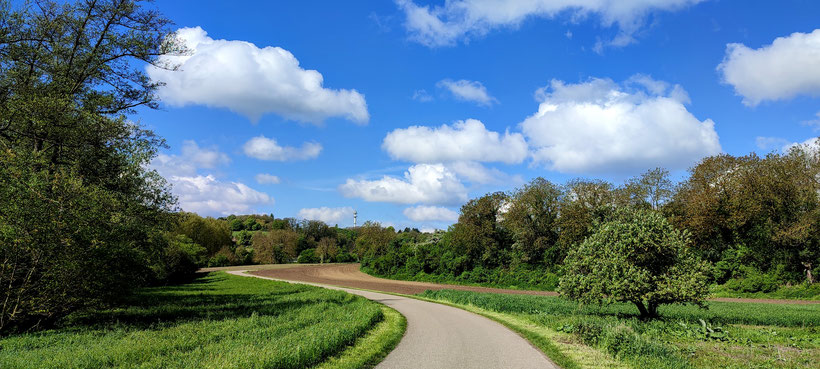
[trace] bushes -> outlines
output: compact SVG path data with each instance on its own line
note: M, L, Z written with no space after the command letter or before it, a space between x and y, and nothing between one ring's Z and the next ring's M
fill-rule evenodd
M777 290L781 284L775 273L763 273L751 268L747 268L746 276L742 278L731 279L724 285L729 289L738 292L750 293L761 292L768 293Z
M317 257L315 253L315 249L310 248L312 249L307 249L301 252L297 260L298 263L317 263L321 260Z
M170 283L174 283L183 282L189 280L204 262L204 258L206 254L206 249L195 243L189 238L183 235L169 236L167 238L167 245L162 260L162 269L155 271L159 282Z

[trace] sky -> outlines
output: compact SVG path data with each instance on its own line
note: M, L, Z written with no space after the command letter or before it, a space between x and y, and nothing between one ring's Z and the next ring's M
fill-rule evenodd
M623 0L275 1L158 1L152 5L174 21L177 38L188 51L159 60L176 71L146 66L149 77L162 83L160 110L142 109L133 118L165 138L168 145L150 165L167 179L183 210L209 216L260 214L322 220L332 225L351 226L355 209L360 224L368 219L399 228L444 229L457 220L459 207L469 200L493 191L510 191L539 176L560 184L572 178L599 178L617 183L655 167L666 167L678 180L703 157L724 153L735 155L775 152L820 136L820 2L809 0Z

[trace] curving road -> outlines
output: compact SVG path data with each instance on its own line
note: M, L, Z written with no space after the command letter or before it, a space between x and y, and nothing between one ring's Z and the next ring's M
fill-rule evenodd
M399 311L407 319L407 329L403 338L397 346L376 368L385 369L412 368L417 369L455 369L508 368L512 369L543 368L558 368L527 341L502 325L486 318L463 310L444 305L388 294L334 286L303 280L309 278L300 278L292 281L345 291L382 303ZM249 275L243 270L227 271L231 274L277 280L287 280L288 274L303 268L301 276L311 272L310 267L298 267L256 271ZM270 273L277 270L280 274Z

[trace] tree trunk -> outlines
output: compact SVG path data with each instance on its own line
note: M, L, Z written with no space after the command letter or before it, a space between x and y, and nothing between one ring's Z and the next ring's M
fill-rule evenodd
M649 316L649 313L646 307L642 301L632 301L636 306L640 312L640 316L641 318L645 318Z
M658 304L654 302L650 302L648 306L648 311L649 315L648 318L654 318L658 316L657 312Z

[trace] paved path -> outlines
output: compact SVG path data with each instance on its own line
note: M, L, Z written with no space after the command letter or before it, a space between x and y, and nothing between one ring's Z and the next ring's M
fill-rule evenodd
M382 303L399 311L407 319L407 331L397 347L376 368L385 369L411 368L416 369L497 369L558 368L527 341L502 325L486 318L463 310L444 305L394 295L305 282L299 282L343 291L361 296ZM232 270L231 274L277 280L281 279L246 273L241 270Z

